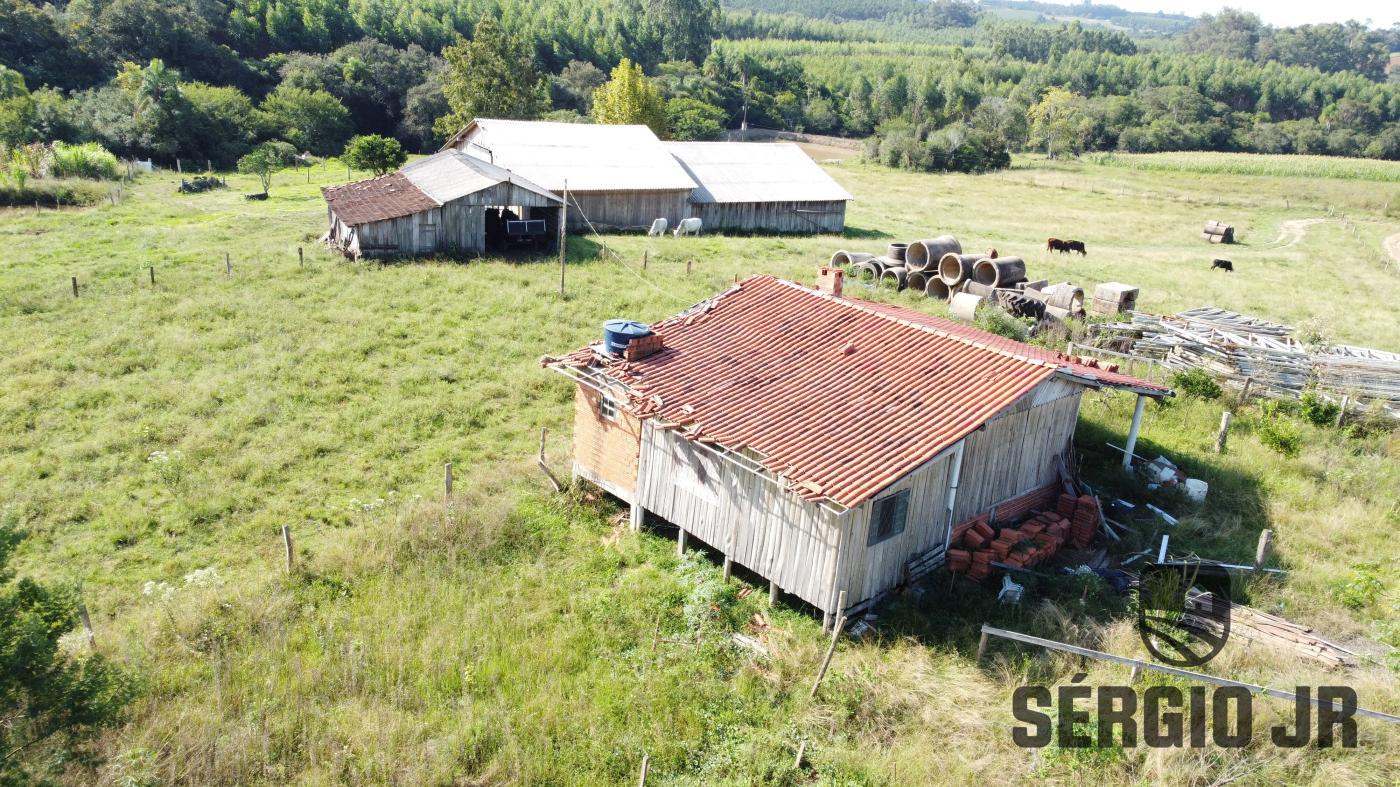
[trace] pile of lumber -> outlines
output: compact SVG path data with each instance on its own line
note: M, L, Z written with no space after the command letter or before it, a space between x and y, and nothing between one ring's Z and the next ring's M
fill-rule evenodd
M1212 220L1205 223L1201 236L1202 238L1214 244L1229 244L1234 243L1234 227L1223 222Z
M1320 637L1310 628L1232 601L1230 606L1231 636L1286 650L1322 663L1334 668L1354 666L1358 659L1358 654ZM1187 613L1182 620L1183 625L1217 635L1221 632L1219 623L1207 614L1193 614L1193 610L1202 610L1210 605L1205 593L1195 593L1187 601Z
M1092 495L1076 497L1065 494L1058 498L1055 510L1036 512L1018 525L993 528L985 514L954 528L952 543L946 554L946 565L950 571L974 582L981 582L993 574L993 561L1019 568L1029 568L1045 562L1067 544L1077 549L1087 547L1099 527L1100 513L1098 499Z
M1260 395L1295 398L1312 385L1332 398L1347 396L1358 407L1377 401L1393 414L1400 416L1400 354L1346 345L1309 346L1292 337L1291 327L1215 308L1199 308L1164 317L1135 311L1130 321L1100 325L1096 331L1117 333L1129 338L1131 355L1155 360L1167 368L1183 370L1200 369L1215 376L1241 383L1250 378Z

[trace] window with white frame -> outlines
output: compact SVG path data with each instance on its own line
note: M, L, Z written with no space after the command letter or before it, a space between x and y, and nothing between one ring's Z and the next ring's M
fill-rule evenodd
M618 401L605 394L600 396L598 404L598 412L599 416L606 420L613 421L617 421L619 417L619 405Z
M903 532L906 525L909 496L909 490L905 489L875 500L873 505L867 545L872 546Z

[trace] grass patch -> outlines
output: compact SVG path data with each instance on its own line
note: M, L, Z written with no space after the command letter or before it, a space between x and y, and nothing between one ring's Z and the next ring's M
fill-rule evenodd
M1105 152L1088 154L1086 158L1098 165L1142 170L1187 173L1220 174L1277 177L1325 178L1400 183L1400 162L1355 158L1324 156L1207 152L1124 153Z

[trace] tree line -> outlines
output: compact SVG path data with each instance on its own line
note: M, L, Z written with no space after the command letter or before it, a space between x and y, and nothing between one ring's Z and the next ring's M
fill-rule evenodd
M714 0L348 0L86 0L40 6L28 0L0 0L0 143L97 142L122 156L232 165L260 144L275 140L316 155L340 154L355 134L397 139L406 150L431 151L472 116L647 122L667 137L706 138L742 124L873 139L870 153L884 162L913 168L975 170L1004 166L1009 151L1038 148L1059 154L1096 150L1229 150L1354 155L1400 160L1400 87L1380 80L1377 53L1397 44L1394 31L1369 30L1357 24L1276 29L1233 11L1203 18L1188 33L1147 48L1120 32L1092 26L1013 23L986 18L970 2L897 0L736 0L727 12ZM1056 108L1054 124L1034 122L1047 100ZM598 108L599 89L620 81Z

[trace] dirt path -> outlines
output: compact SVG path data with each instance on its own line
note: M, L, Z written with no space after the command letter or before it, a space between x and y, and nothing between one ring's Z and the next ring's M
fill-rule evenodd
M1382 243L1384 250L1397 265L1400 266L1400 233L1396 233L1385 238Z
M1291 246L1299 242L1304 238L1308 227L1326 221L1322 218L1311 218L1307 219L1297 219L1285 221L1281 224L1279 236L1269 246L1280 248Z

